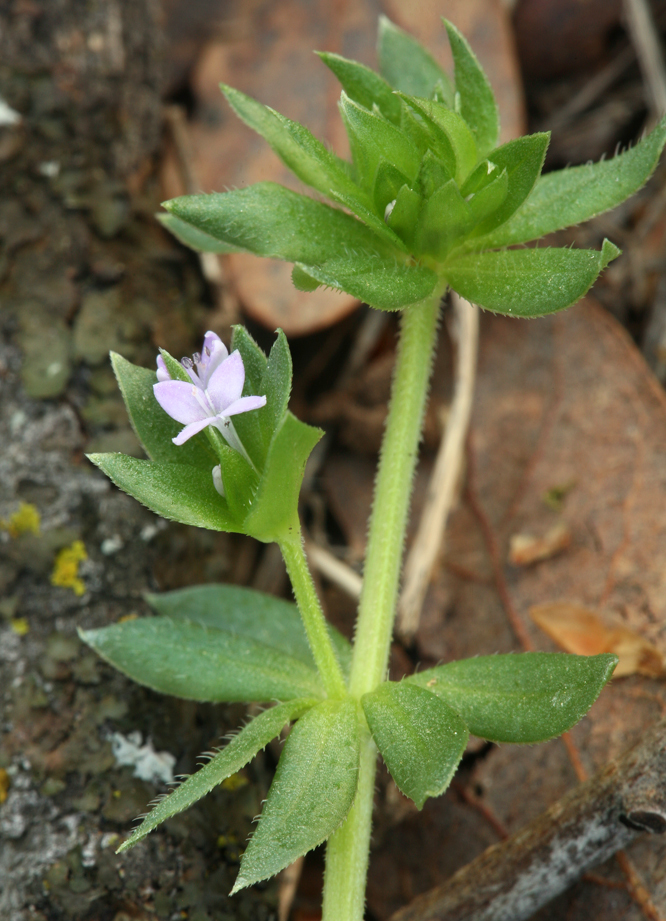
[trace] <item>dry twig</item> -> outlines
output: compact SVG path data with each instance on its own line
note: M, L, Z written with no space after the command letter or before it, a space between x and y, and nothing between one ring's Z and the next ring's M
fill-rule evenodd
M655 23L647 0L624 0L624 8L630 34L635 47L641 71L647 87L651 105L656 115L660 116L666 113L666 69Z
M306 554L311 565L323 576L338 587L353 599L360 599L362 585L362 577L353 569L322 546L309 541L306 545Z
M494 845L452 877L447 883L416 898L410 905L393 915L392 921L522 921L566 889L589 869L626 847L641 831L659 834L666 832L666 719L645 734L641 743L557 802L538 818L507 840Z
M436 560L440 552L449 513L454 503L463 465L465 441L472 409L478 347L479 315L477 308L452 291L452 298L456 319L455 337L457 342L456 380L453 400L429 485L425 505L416 535L406 560L404 584L398 608L397 633L410 641L418 627L422 607Z

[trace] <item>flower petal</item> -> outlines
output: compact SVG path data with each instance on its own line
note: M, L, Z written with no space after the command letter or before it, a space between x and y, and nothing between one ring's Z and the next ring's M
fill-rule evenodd
M211 424L215 419L208 417L194 422L193 422L185 427L177 436L172 439L174 445L180 446L193 436Z
M183 424L187 424L207 418L210 414L204 409L197 398L197 388L192 384L182 381L167 380L153 385L154 395L160 405L172 418Z
M161 354L158 354L157 359L157 372L156 372L158 381L161 382L167 381L171 379L171 377L163 358Z
M215 371L229 356L228 350L218 335L211 331L207 331L205 335L199 366L199 376L203 382L203 386L207 387L211 377Z
M222 415L226 417L261 408L266 405L267 400L265 396L246 396L236 400L227 407Z
M244 365L240 353L237 349L224 361L219 365L209 380L207 391L217 414L226 414L226 408L240 398L242 393L245 377Z

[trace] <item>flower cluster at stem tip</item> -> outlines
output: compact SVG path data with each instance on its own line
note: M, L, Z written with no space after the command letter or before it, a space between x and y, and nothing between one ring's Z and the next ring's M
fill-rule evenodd
M182 445L190 438L209 426L215 427L221 434L229 446L252 464L235 430L231 417L241 413L258 409L266 405L266 396L242 396L245 379L245 370L241 354L237 349L230 354L219 336L209 330L205 335L201 353L196 353L190 358L184 358L180 362L192 381L173 380L162 356L157 357L157 382L153 387L155 398L168 415L185 426L177 436L172 439L175 445ZM220 465L213 468L213 481L218 492L224 496Z

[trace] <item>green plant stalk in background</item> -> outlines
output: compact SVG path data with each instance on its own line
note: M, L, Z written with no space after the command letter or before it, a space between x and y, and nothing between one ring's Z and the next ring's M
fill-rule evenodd
M410 500L432 364L440 302L448 287L481 307L516 317L538 317L575 304L619 250L606 240L600 250L515 247L613 208L642 186L656 166L666 139L666 119L634 148L605 162L540 176L549 136L539 133L498 146L498 112L489 82L463 36L447 22L455 69L454 83L415 40L382 18L379 39L380 74L332 53L320 56L343 84L340 111L348 132L353 164L338 159L305 128L230 87L221 87L235 113L264 138L296 176L333 206L268 182L222 194L185 196L165 204L164 226L194 250L219 253L243 252L292 262L295 287L310 292L321 284L344 291L378 309L402 311L397 358L375 489L354 647L326 622L305 557L297 514L305 462L322 434L288 412L292 370L288 346L281 330L267 358L242 326L234 329L231 357L217 335L207 332L203 352L180 364L163 351L156 373L111 357L132 424L150 460L109 453L90 458L121 488L167 519L279 543L298 606L244 588L208 585L149 597L157 615L80 633L90 646L129 677L156 690L193 700L277 703L253 719L202 768L156 805L119 849L126 850L241 768L292 723L258 825L245 850L234 891L268 878L327 841L323 921L359 921L363 918L378 751L398 788L418 806L447 789L471 734L503 743L535 743L559 735L583 717L613 673L616 657L536 653L484 656L443 664L396 682L386 680Z

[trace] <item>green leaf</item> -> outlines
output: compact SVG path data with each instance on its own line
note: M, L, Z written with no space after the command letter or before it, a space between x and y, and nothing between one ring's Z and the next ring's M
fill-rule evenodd
M223 748L207 763L157 803L131 835L118 849L117 854L127 850L144 838L161 823L188 808L229 777L241 770L261 750L274 738L278 736L286 725L301 716L317 703L317 699L297 699L276 706L260 714L249 723Z
M428 97L437 89L442 93L444 102L452 107L454 94L449 78L425 48L414 38L399 28L383 15L379 17L378 49L379 67L382 75L391 86L410 95Z
M252 506L259 482L259 475L241 454L227 445L218 431L213 428L207 429L215 440L221 471L221 476L224 493L224 497L232 517L241 526Z
M357 220L341 211L270 182L263 182L236 191L186 196L163 203L166 209L188 223L216 238L232 244L247 252L293 262L314 263L325 260L333 254L346 252L351 248L366 252L386 251L386 245L370 230Z
M301 617L295 604L277 598L254 590L230 585L211 584L186 588L164 593L147 595L146 599L153 609L165 617L192 621L204 626L246 637L298 659L314 669L315 665ZM344 673L348 675L351 659L351 645L332 625L326 624Z
M184 245L198 252L221 254L226 254L238 252L238 248L214 238L171 214L158 213L155 218Z
M244 396L258 394L267 365L267 357L244 326L236 324L233 328L230 351L238 350L243 360L245 371L245 383L243 391Z
M450 180L435 192L427 201L422 209L415 239L415 252L433 255L437 258L444 258L450 249L472 226L473 219L469 206L463 199L454 180Z
M621 252L606 239L601 251L552 248L548 249L528 249L453 255L441 272L451 287L467 300L489 310L517 317L536 317L557 311L572 305L586 293L605 266Z
M364 200L332 192L331 199L352 211L369 229L375 233L382 242L392 248L396 248L406 252L407 250L403 242L370 207ZM383 161L380 160L377 176L375 178L375 188L379 172L382 168Z
M231 894L258 881L269 878L324 841L346 818L353 801L357 785L359 754L359 730L357 702L350 698L339 701L330 699L310 709L295 725L287 739L256 830L243 856L239 874Z
M384 310L396 310L421 300L431 294L437 282L436 274L424 266L408 266L391 257L387 258L350 253L349 257L327 261L320 265L301 265L302 270L321 283L346 292L373 307Z
M349 165L329 150L303 126L231 87L220 83L220 88L234 111L247 125L263 137L289 169L306 184L327 195L333 190L343 193L360 195L360 191L353 182L349 174Z
M420 161L419 153L399 129L379 115L362 107L355 102L343 91L339 103L341 115L348 133L354 164L363 187L369 191L373 189L378 167L382 159L389 163L411 180L415 178L418 172Z
M265 406L258 410L236 416L233 420L236 431L243 445L259 470L263 470L271 441L287 410L292 380L292 362L287 340L282 330L277 330L277 337L271 349L268 361L261 351L248 334L243 337L243 348L250 353L250 360L256 362L252 376L258 382L250 384L253 389L247 389L247 394L265 395L267 399ZM254 349L261 353L262 363L258 355L254 356Z
M320 282L310 276L297 265L295 265L292 270L291 277L292 283L297 290L310 293L320 287Z
M290 530L298 528L298 498L307 460L314 447L323 435L323 430L309 426L287 412L270 445L264 469L251 510L244 522L244 532L263 542L280 541Z
M400 790L421 809L428 797L441 795L448 786L464 752L469 735L468 729L456 712L433 693L414 684L385 682L374 691L363 696L362 705L374 739L391 774Z
M192 700L214 702L266 702L306 697L323 697L323 690L317 672L299 659L254 639L191 621L157 617L147 617L115 624L98 630L80 631L81 638L103 658L117 669L137 682L158 692Z
M496 145L499 133L499 115L494 95L487 77L466 40L451 22L444 20L448 35L454 61L455 75L455 89L460 101L460 113L474 134L480 156L484 156Z
M538 653L529 653L487 656L456 661L412 675L404 682L427 688L456 710L473 734L496 742L535 743L554 737L569 729L584 716L610 678L617 661L617 656L605 654L588 657L559 653Z
M439 102L398 93L404 101L423 117L435 140L436 147L435 151L442 159L449 170L454 173L458 184L462 185L477 163L478 155L475 138L466 122L460 115ZM454 150L455 166L449 162L448 149Z
M323 52L317 52L318 56L335 75L346 93L351 99L368 110L372 110L374 105L378 107L384 117L396 125L400 125L401 109L400 101L393 93L393 89L385 80L372 70L359 62L347 59L335 53Z
M184 464L156 463L116 453L86 455L88 459L97 466L120 488L160 516L181 523L214 530L237 532L241 531L240 523L233 518L225 501L215 490L212 477L213 463L209 471Z
M414 245L414 241L418 226L423 201L422 196L405 184L399 192L394 205L387 218L388 225L398 234L402 237L411 249Z
M527 198L534 187L542 168L550 137L548 133L538 133L513 140L492 151L491 160L500 171L506 168L508 179L508 188L503 204L484 221L475 228L471 238L483 235L507 221Z
M173 444L172 440L182 430L182 425L174 420L164 411L155 398L153 388L157 380L155 371L134 365L113 351L109 357L124 400L133 429L151 460L165 463L190 465L210 471L218 461L204 434L197 435L180 447Z
M554 231L586 221L617 206L641 188L655 169L666 141L666 118L663 118L649 135L635 146L610 160L566 169L550 173L540 178L532 193L509 222L475 243L487 247L494 247L517 244L534 240Z
M505 200L507 196L509 186L508 173L506 168L500 171L495 171L496 178L489 183L465 198L468 204L474 221L479 222L495 213Z
M263 468L268 445L273 434L272 416L267 402L265 407L235 416L233 420L235 429L246 451L259 469ZM238 349L243 359L245 371L243 396L254 395L266 395L263 383L268 359L244 327L235 325L232 336L231 351Z
M452 173L438 157L429 149L422 159L416 185L421 196L425 199L429 198L433 194L446 183L452 179ZM453 171L455 171L455 160L453 163Z

